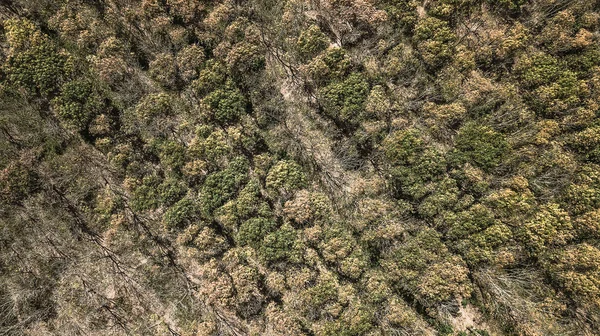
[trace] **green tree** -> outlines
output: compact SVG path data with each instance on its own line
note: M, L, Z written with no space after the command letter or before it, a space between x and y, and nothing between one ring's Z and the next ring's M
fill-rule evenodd
M419 131L415 129L408 130L394 132L383 141L383 149L389 163L393 165L410 165L416 162L420 152L422 152L425 148L424 141L419 136Z
M68 82L61 87L60 93L52 102L58 116L68 124L72 125L81 130L87 127L93 118L101 111L104 106L102 98L95 89L92 82L87 79L81 79Z
M537 255L553 247L566 245L572 238L574 233L570 217L566 211L562 210L558 204L549 204L542 207L536 214L532 220L526 223L516 232L516 236L521 239L531 255Z
M384 270L389 274L390 278L397 286L410 293L422 304L428 307L434 307L438 304L470 296L471 285L468 277L469 271L464 262L460 257L451 254L444 243L440 239L440 235L433 230L428 228L420 231L393 250L383 261Z
M186 193L187 189L183 183L175 178L166 178L163 182L158 185L156 190L158 199L161 204L168 207L172 205L181 199Z
M235 86L232 81L228 81L226 85L223 89L218 89L210 93L203 99L203 103L208 107L208 111L211 118L220 124L225 125L236 122L246 111L246 99L242 93Z
M488 263L495 263L496 259L499 255L498 249L504 247L507 242L512 238L513 234L510 228L495 218L492 210L484 205L480 204L475 204L467 210L456 213L447 213L444 218L445 222L449 227L445 237L453 241L451 246L452 250L460 253L468 264L475 267Z
M311 192L304 190L300 190L293 199L286 202L283 209L286 216L297 226L311 225L321 221L326 221L331 217L332 209L329 200L325 194L315 192Z
M565 189L561 198L565 208L572 213L577 215L596 210L600 205L600 166L593 164L585 164L577 172L573 180Z
M264 68L265 64L265 59L262 48L255 44L247 42L240 42L233 46L227 55L225 61L230 72L236 74L237 77L244 76L254 73Z
M176 83L177 79L177 64L175 58L172 54L168 53L163 53L158 55L149 65L149 75L161 85L166 88L173 88Z
M56 91L72 71L71 60L67 54L61 53L53 42L36 27L34 23L25 19L9 19L4 22L5 35L9 45L9 50L3 69L6 74L8 82L18 87L23 87L33 94L38 94L45 97Z
M204 62L206 57L204 50L199 46L194 44L187 46L178 52L176 58L177 67L179 71L179 74L183 81L187 83L197 78L198 78L201 66Z
M198 78L191 83L191 86L196 93L200 95L203 95L209 92L215 88L223 85L227 77L226 70L225 66L221 63L213 59L210 59L205 62L204 67L199 71Z
M327 37L320 29L317 25L311 25L306 29L301 32L296 43L297 45L298 52L301 58L306 60L311 59L321 52L326 49L329 44L329 40Z
M515 11L520 9L522 5L526 4L526 0L505 0L493 1L489 0L487 1L493 5L501 6L499 7L504 8L505 8L512 11Z
M155 152L158 156L161 164L163 168L167 171L174 172L178 174L182 168L185 162L186 156L186 149L184 145L176 141L162 140L152 141L150 144Z
M261 245L263 239L270 233L276 230L277 226L275 222L271 220L266 218L252 218L246 221L240 225L236 238L237 242L243 246L248 245L257 248Z
M394 0L387 0L383 2L384 6L383 7L390 17L389 21L396 25L400 26L398 27L411 31L418 19L418 15L417 8L418 4L416 1Z
M159 206L159 198L157 194L157 188L161 182L159 177L155 175L152 175L144 177L139 185L136 185L132 195L131 204L132 208L137 211L141 211L154 209Z
M336 335L345 336L356 336L368 334L368 332L375 326L373 325L375 317L372 312L372 307L358 305L354 305L347 310L337 321L326 323L322 332L317 335L332 336Z
M455 145L456 151L454 155L459 161L475 163L483 169L488 171L502 163L510 149L510 146L503 135L495 131L489 127L471 122L469 122L460 129L457 136Z
M162 222L167 230L172 230L183 229L197 219L199 212L198 206L195 200L186 197L180 200L167 209L163 215Z
M576 245L570 246L553 253L550 257L546 267L547 267L553 279L568 292L583 303L591 303L598 307L600 295L600 250L593 246L586 243L582 243Z
M365 78L360 73L353 73L344 80L340 82L334 82L323 88L319 92L319 96L326 114L333 118L348 124L357 124L364 116L364 105L369 93L369 85Z
M452 59L454 51L454 43L456 40L456 35L449 26L447 22L433 17L429 17L419 20L414 29L414 40L417 48L420 52L425 64L431 69L438 69Z
M323 53L316 57L307 65L306 70L310 76L316 83L317 85L321 86L333 80L339 80L348 74L351 68L351 62L349 57L344 49L335 47L336 48L330 48L323 52Z
M139 102L135 108L136 114L140 119L147 120L151 120L152 118L161 117L172 115L173 112L172 101L171 97L165 93L158 93L154 94L150 94L146 96Z
M282 160L277 163L270 169L266 178L266 186L271 192L278 193L285 195L307 186L306 176L300 165L299 165L293 161L287 160Z
M297 232L289 225L284 224L277 230L266 235L265 236L259 248L259 254L265 261L270 262L284 261L299 262L303 252L298 247Z
M368 263L368 256L357 243L350 233L340 225L336 225L332 227L325 229L322 240L318 246L323 256L324 260L335 265L339 273L352 279L358 279L367 267Z
M541 52L520 57L515 65L515 72L518 76L523 86L528 89L532 93L527 95L529 99L528 102L535 111L545 117L553 117L563 114L565 110L577 106L586 94L586 90L582 88L582 84L578 79L576 73L569 70L563 62L555 57Z
M246 160L240 158L230 164L230 167L221 171L213 173L207 176L200 192L200 200L204 215L210 217L212 212L234 196L238 189L247 177L247 164Z

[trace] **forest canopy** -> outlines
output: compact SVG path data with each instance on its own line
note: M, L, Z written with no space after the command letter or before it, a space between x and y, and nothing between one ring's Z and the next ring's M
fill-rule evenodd
M70 0L6 0L0 2L0 336L87 335L250 336L259 335L354 336L420 335L487 336L600 335L600 1L592 0Z

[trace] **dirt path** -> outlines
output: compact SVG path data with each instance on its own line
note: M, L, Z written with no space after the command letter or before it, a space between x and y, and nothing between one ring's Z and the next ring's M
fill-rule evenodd
M299 96L298 92L302 92L298 85L289 79L284 79L280 86L280 91L284 99L289 106L284 121L293 138L299 143L304 150L306 155L312 158L319 168L320 180L336 198L347 199L352 198L356 191L355 186L364 184L365 180L359 172L345 169L334 152L335 142L326 132L335 128L330 121L326 120L313 109L308 106L306 97Z

